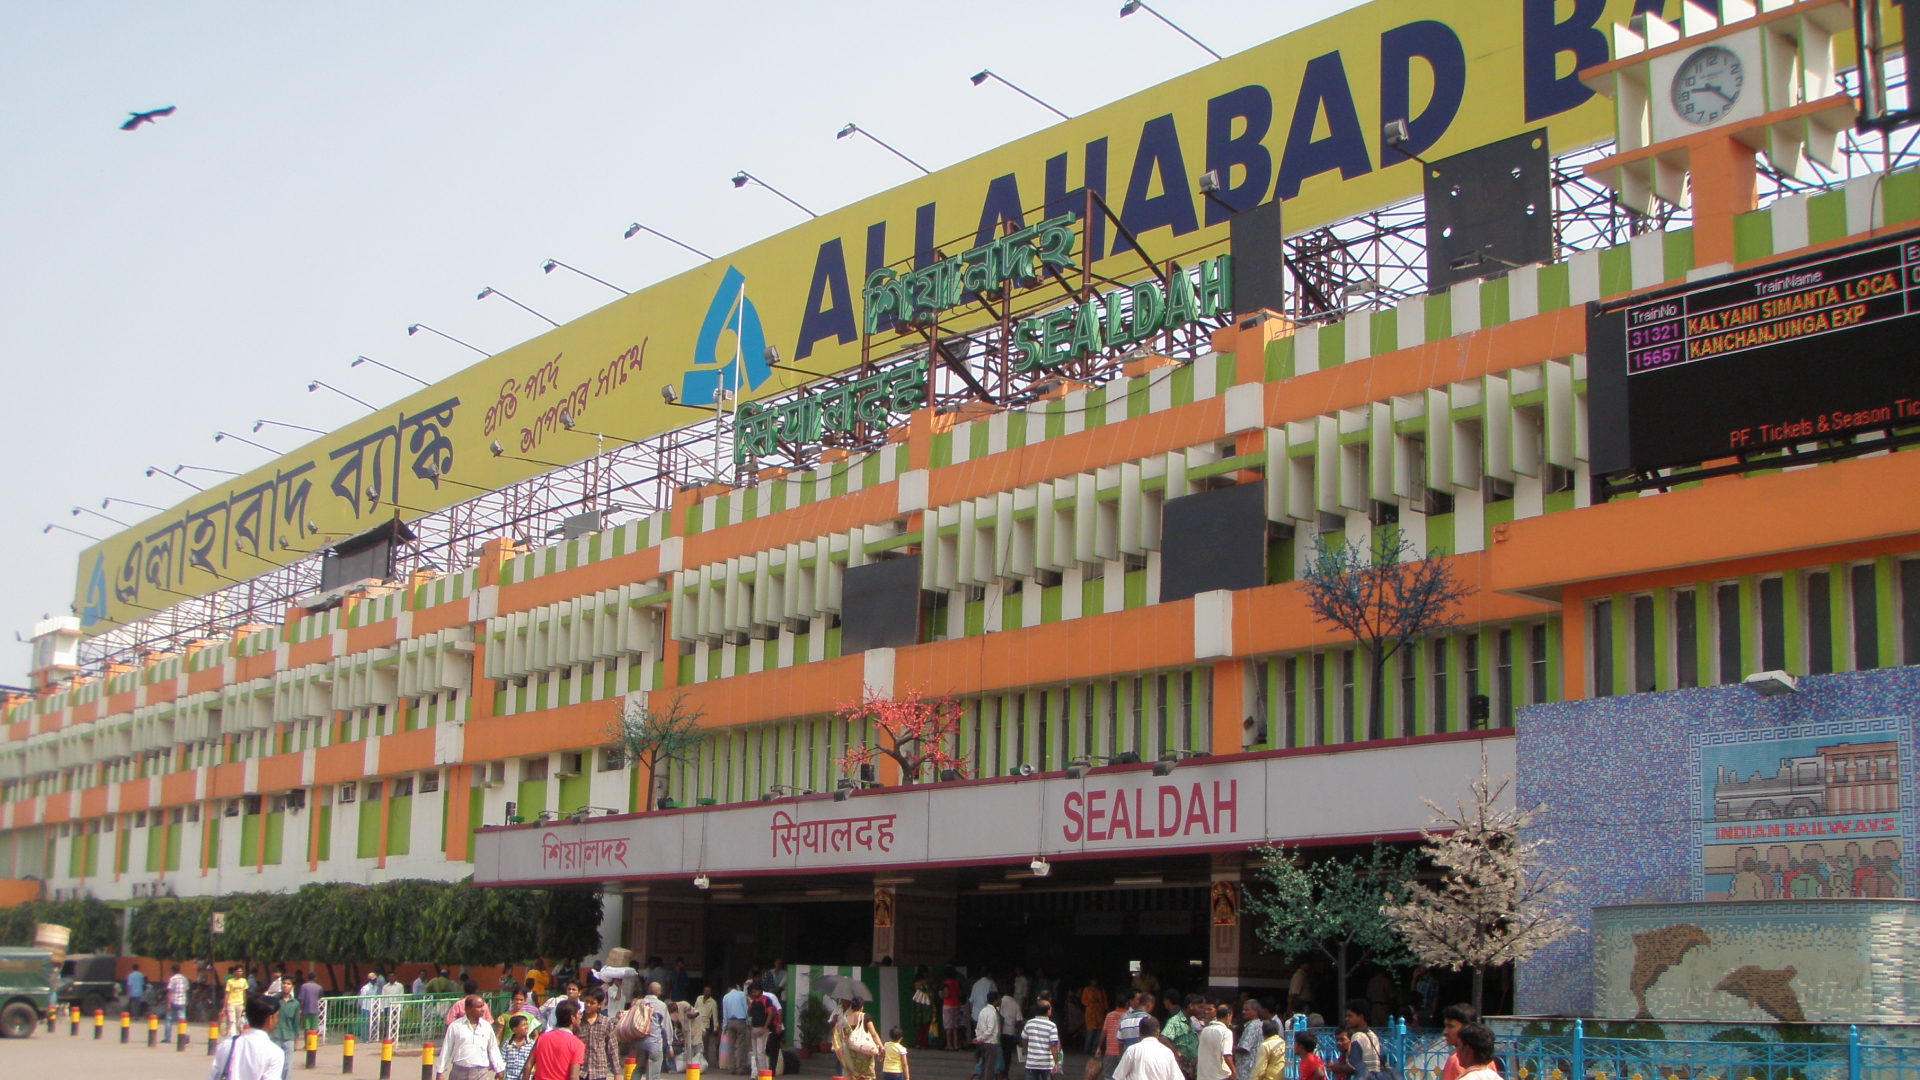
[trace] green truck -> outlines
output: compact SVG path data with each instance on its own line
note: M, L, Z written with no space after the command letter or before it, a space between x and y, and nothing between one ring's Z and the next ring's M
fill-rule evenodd
M0 1037L19 1038L30 1036L51 1014L55 1006L55 971L51 952L45 949L25 948L0 948Z

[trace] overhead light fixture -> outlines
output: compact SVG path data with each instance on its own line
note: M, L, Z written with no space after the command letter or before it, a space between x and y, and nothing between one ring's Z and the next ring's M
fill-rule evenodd
M471 350L483 356L488 356L492 355L466 342L440 331L425 324L415 323L407 327L408 336L414 336L418 331L423 330Z
M888 886L913 884L915 880L914 875L876 875L873 880L875 884Z
M805 895L822 897L829 896L838 896L842 894L844 890L837 888L817 888L805 890Z
M1126 751L1112 757L1112 763L1116 765L1137 765L1143 761L1138 751Z
M579 276L596 282L624 295L630 295L629 291L596 276L553 258L548 258L542 265L543 273L550 274L556 268L565 269Z
M1154 763L1151 769L1152 776L1163 777L1173 774L1178 764L1178 758L1170 755L1161 758Z
M769 344L763 349L763 358L769 366L778 366L781 361L780 355L776 346Z
M703 251L641 223L635 221L625 231L623 235L625 239L631 239L642 231L666 241L703 258L711 260L712 256Z
M564 429L570 431L575 429L576 423L575 419L569 411L563 410L559 415L559 422Z
M1155 874L1118 876L1113 879L1113 884L1117 887L1135 887L1159 885L1164 883L1164 874Z
M1091 759L1084 757L1075 759L1066 766L1065 775L1067 779L1076 780L1083 778L1090 770L1092 766Z
M671 405L677 403L678 395L674 387L670 384L666 384L661 387L660 392L665 403Z
M731 179L733 186L737 189L745 187L750 183L764 188L813 218L820 216L789 196L758 178L741 169Z
M1050 863L1043 857L1037 857L1029 864L1033 876L1043 878L1049 876L1051 869Z
M1069 115L988 69L984 69L969 78L971 82L976 87L991 79L997 81L1046 109L1065 119L1073 119Z
M1140 10L1144 10L1217 60L1223 59L1221 55L1141 0L1125 0L1120 9L1120 17L1125 18Z
M846 138L860 130L855 123L848 123L836 133L836 139L842 139Z
M711 887L711 882L709 877L703 873L695 876L693 880L694 888L705 891Z
M497 458L504 455L505 450L501 443L497 440L492 440L489 445L489 450L492 455Z
M1743 679L1743 684L1764 697L1777 697L1790 695L1798 692L1799 686L1797 678L1784 670L1770 670L1752 674Z
M1197 184L1198 190L1204 194L1217 193L1221 188L1219 170L1210 170L1199 175Z
M981 892L1005 892L1018 891L1022 886L1019 881L988 881L978 884L977 889Z

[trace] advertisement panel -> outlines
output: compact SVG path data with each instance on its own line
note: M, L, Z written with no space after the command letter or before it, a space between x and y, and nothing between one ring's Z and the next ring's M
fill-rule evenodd
M306 556L391 518L411 519L592 455L597 431L616 441L644 439L687 423L691 413L663 402L660 388L671 385L683 402L709 403L720 385L752 400L792 389L808 377L764 362L766 344L817 371L842 371L860 360L864 288L875 269L908 270L1042 220L1078 188L1098 190L1143 248L1137 252L1115 228L1095 227L1074 257L1122 284L1146 276L1145 258L1193 266L1224 248L1230 212L1197 192L1198 174L1219 171L1222 202L1241 210L1273 198L1287 200L1287 228L1303 231L1419 194L1420 166L1381 144L1382 121L1406 118L1409 153L1438 158L1543 126L1556 153L1612 137L1610 109L1577 81L1577 69L1608 60L1606 29L1632 15L1634 0L1507 0L1469 5L1437 0L1377 0L803 224L633 294L496 356L85 550L79 568L74 609L92 634ZM573 432L558 424L562 411L579 421Z

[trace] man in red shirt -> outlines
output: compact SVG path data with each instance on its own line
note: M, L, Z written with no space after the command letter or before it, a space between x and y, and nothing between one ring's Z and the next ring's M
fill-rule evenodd
M539 1036L531 1053L529 1063L532 1070L532 1080L581 1080L586 1057L585 1044L573 1033L577 1020L572 1001L561 1001L555 1008L553 1028Z
M970 1033L971 1023L963 1003L961 982L957 971L950 969L949 974L942 986L942 1023L948 1051L962 1050L962 1034Z

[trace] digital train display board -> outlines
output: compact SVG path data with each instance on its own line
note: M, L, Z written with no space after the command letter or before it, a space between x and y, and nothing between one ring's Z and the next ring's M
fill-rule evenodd
M1920 423L1920 234L1911 233L1590 308L1588 324L1588 394L1591 468L1596 477L1648 471Z

